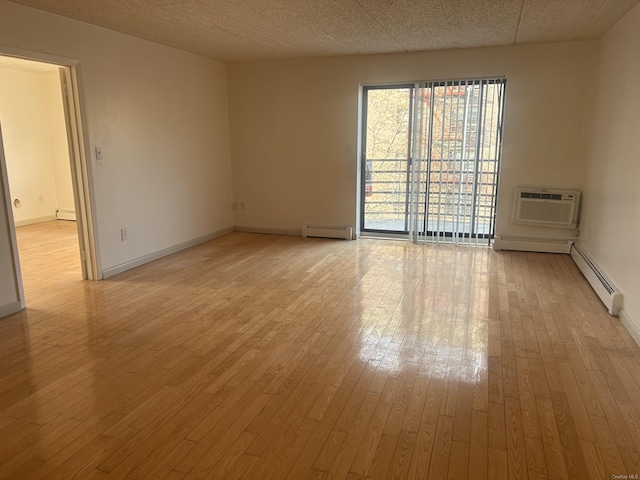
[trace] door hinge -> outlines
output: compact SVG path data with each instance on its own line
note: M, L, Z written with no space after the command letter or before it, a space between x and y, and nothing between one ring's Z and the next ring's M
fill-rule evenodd
M63 89L63 93L66 97L67 96L69 95L68 88L68 87L66 83L62 85Z

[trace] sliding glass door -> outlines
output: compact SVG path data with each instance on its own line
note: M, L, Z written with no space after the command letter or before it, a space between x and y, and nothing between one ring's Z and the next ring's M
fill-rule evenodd
M413 240L451 241L455 243L475 241L493 238L502 131L505 79L492 79L444 82L429 82L414 84L373 87L364 87L362 168L363 172L361 230L365 232L410 234Z
M411 141L414 84L380 87L366 87L364 91L363 134L364 145L362 170L363 174L362 199L363 212L361 230L366 231L401 233L408 233L408 213Z

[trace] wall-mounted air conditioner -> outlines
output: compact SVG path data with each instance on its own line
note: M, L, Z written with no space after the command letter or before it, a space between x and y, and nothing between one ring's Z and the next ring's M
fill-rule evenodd
M568 228L576 228L580 201L580 191L572 190L563 190L539 188L515 188L514 200L512 212L512 223L517 224L535 226Z

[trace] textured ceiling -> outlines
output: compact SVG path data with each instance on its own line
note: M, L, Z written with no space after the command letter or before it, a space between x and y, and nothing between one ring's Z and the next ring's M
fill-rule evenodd
M591 39L598 38L640 0L12 0L20 3L224 61L231 61L395 52Z

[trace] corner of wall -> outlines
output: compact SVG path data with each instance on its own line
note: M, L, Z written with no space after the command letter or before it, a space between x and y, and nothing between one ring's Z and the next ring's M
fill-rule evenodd
M635 323L624 309L623 307L619 312L618 315L622 324L626 329L634 340L640 347L640 328L637 323Z

